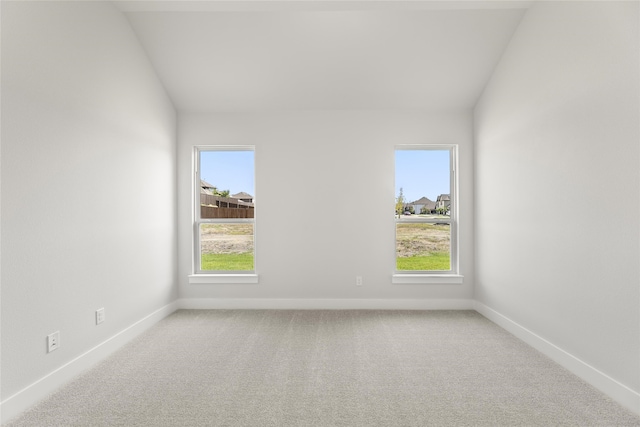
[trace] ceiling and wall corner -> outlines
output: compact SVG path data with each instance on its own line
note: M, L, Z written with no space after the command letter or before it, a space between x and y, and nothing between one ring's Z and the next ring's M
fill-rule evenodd
M205 1L199 2L115 2L126 15L179 112L210 112L288 110L324 110L417 109L435 111L463 111L472 109L530 2L431 2L308 2L302 1L280 2Z

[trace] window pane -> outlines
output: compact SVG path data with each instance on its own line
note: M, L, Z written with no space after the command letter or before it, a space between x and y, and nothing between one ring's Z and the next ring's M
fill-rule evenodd
M450 216L451 196L450 150L423 150L395 150L395 181L396 203L395 211L397 216L404 217L412 215L438 215Z
M201 271L250 271L254 270L254 226L250 223L216 223L214 224L200 224Z
M405 270L417 270L446 271L451 269L450 255L451 251L451 228L449 223L438 223L434 224L424 223L396 223L396 268L398 271Z
M201 218L254 218L254 151L232 151L212 150L200 152L200 212Z

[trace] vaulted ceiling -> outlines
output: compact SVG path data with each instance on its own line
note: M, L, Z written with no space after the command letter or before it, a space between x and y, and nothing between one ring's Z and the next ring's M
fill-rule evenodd
M303 1L115 1L119 8L125 13L178 111L247 111L305 109L402 109L457 110L473 108L530 3L526 1L495 2L489 1Z

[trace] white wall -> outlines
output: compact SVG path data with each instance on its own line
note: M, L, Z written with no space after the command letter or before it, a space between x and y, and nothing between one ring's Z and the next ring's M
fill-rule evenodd
M302 111L296 112L241 114L180 114L178 127L179 273L180 298L301 299L470 299L473 291L472 166L472 122L470 113L442 114L378 111ZM394 267L394 144L419 144L424 143L459 143L460 173L461 271L465 276L463 285L391 285L391 277ZM191 270L192 242L191 194L192 146L209 144L232 145L252 144L256 146L256 264L261 283L254 285L190 285L186 279ZM363 276L364 287L355 287L355 275Z
M638 2L536 2L526 14L475 110L476 299L637 393L640 389L640 232L639 228L640 206L639 142L640 138Z
M126 19L108 2L2 2L2 155L1 174L2 213L2 265L2 401L6 399L144 317L177 299L176 274L177 241L176 220L175 148L176 114ZM44 337L58 329L61 334L61 348L47 355ZM106 308L106 323L95 326L95 309Z

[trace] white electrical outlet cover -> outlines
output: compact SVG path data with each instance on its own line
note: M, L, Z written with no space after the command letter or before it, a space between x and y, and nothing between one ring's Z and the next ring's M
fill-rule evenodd
M47 336L47 340L48 352L51 352L55 350L59 347L60 343L60 335L59 331L57 331Z
M104 308L101 308L96 311L96 324L100 324L104 322L105 318L105 312Z

